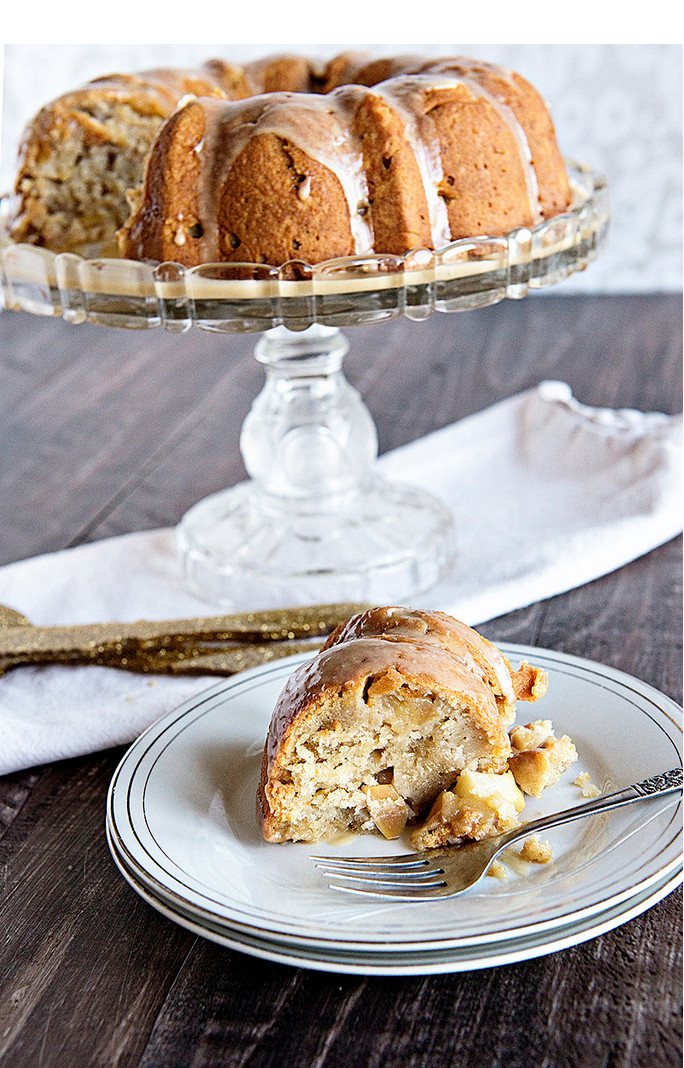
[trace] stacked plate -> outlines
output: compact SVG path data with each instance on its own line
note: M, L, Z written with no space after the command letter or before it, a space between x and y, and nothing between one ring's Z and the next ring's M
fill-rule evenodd
M261 756L272 708L291 671L304 657L292 657L241 674L210 688L153 724L129 749L112 779L107 806L107 835L114 860L127 881L152 907L184 927L211 940L261 958L330 972L409 975L463 971L533 958L571 946L619 926L659 901L681 882L681 806L676 798L654 799L549 831L554 857L549 864L508 866L506 879L487 877L462 897L429 902L397 902L331 890L309 857L311 853L387 855L402 851L398 844L370 836L316 847L300 844L269 845L262 840L254 811ZM571 735L580 760L540 802L526 804L526 819L584 801L574 779L582 771L605 793L682 764L681 710L667 696L622 672L560 653L505 644L501 650L514 663L525 658L547 670L550 689L537 714L553 721L556 733Z

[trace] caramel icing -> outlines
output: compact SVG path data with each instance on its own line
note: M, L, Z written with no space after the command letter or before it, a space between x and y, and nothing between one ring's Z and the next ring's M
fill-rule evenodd
M233 164L251 137L261 134L272 134L295 145L335 173L342 187L347 201L356 254L362 254L373 251L372 233L366 217L368 189L360 149L349 136L348 120L363 89L353 86L326 96L313 94L270 93L231 105L221 100L201 99L205 120L204 136L193 149L203 158L198 189L199 213L204 226L202 257L205 263L220 259L218 228L216 224L218 198Z
M362 688L367 678L393 668L409 682L415 680L437 693L445 693L462 700L468 705L476 723L487 735L493 744L504 747L507 741L492 692L481 677L437 643L418 641L387 641L380 637L358 637L333 645L299 667L289 679L277 703L272 716L266 748L267 767L271 767L290 724L309 707L315 707L317 699L326 691L335 692L343 687Z
M334 632L328 640L328 645L357 637L379 636L388 641L412 641L417 638L422 642L434 643L444 648L470 671L493 686L494 691L501 697L507 709L513 710L517 701L507 661L495 646L475 630L458 620L438 611L413 611L400 607L391 606L366 611L353 617Z

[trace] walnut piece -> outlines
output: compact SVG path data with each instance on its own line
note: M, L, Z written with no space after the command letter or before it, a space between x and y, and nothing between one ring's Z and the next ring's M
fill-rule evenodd
M524 842L522 847L518 855L522 860L529 861L533 863L544 864L549 863L552 859L552 848L549 842L541 840L538 835L530 835Z
M590 799L600 796L601 790L594 784L590 782L590 776L588 772L581 772L572 783L579 787L583 797Z

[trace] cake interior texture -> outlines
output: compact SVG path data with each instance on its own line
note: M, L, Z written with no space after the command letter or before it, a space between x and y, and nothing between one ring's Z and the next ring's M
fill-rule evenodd
M37 146L32 155L30 173L18 180L18 191L24 195L23 213L14 230L15 237L20 240L41 234L41 243L57 252L112 242L116 231L123 226L129 216L128 191L139 187L142 181L144 162L161 124L159 116L141 113L128 103L104 101L80 108L77 115L65 116L70 135L62 137L56 124L45 133L52 151L41 151Z
M467 767L491 766L497 759L490 755L486 732L464 714L467 710L434 689L418 689L388 672L366 685L350 688L344 697L332 694L293 745L282 771L271 784L271 797L283 803L289 815L286 821L287 837L309 839L331 836L342 831L363 832L377 830L369 807L384 794L377 787L392 786L396 807L405 812L405 820L423 810L436 794L453 782L456 773Z
M26 127L19 150L11 233L14 240L38 244L57 252L77 250L87 252L89 247L117 254L116 234L130 216L130 198L142 185L145 162L161 126L184 96L194 91L202 95L228 94L210 68L195 73L163 70L132 74L119 74L99 78L46 104Z

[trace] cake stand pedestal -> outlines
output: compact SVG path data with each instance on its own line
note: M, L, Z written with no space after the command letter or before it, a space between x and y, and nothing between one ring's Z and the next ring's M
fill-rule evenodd
M453 566L453 517L441 502L417 488L386 482L375 473L377 438L374 423L358 392L348 384L341 367L350 344L338 328L315 324L300 333L281 326L267 331L256 345L255 356L264 367L266 382L243 425L240 442L242 456L251 480L203 500L188 511L177 528L178 549L187 584L204 599L223 605L250 603L278 605L330 601L369 601L381 603L413 595L436 584Z

